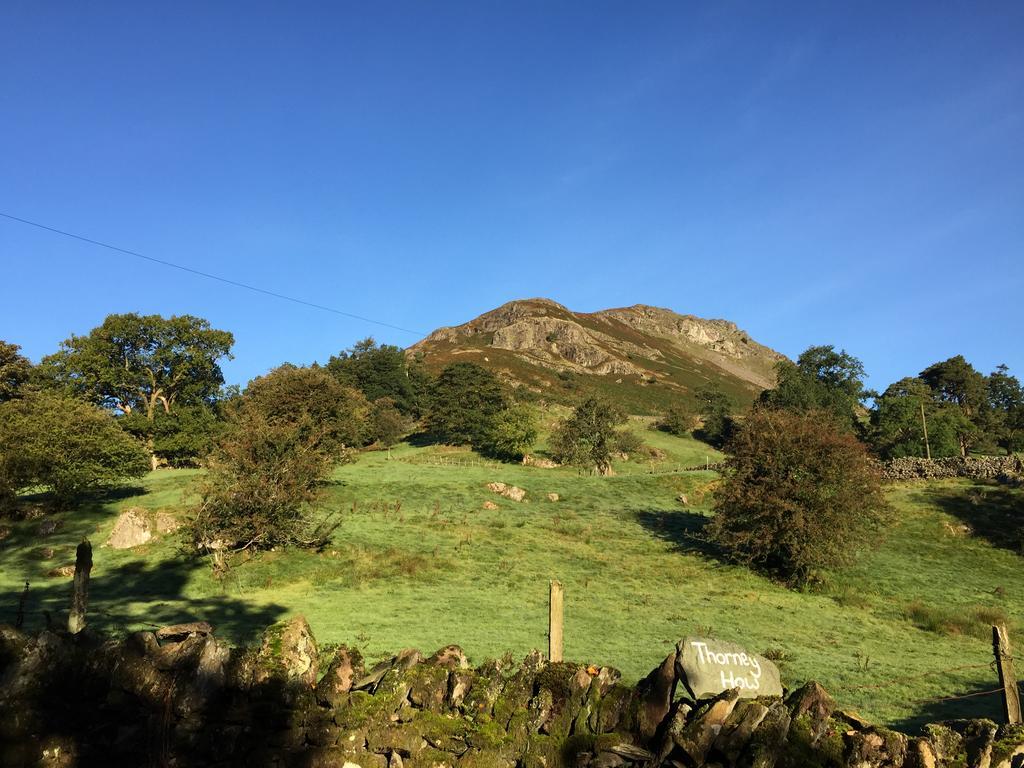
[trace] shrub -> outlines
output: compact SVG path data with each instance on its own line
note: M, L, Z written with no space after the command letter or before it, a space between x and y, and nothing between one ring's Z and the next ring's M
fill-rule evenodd
M198 483L200 500L184 533L200 550L259 549L280 545L321 546L337 525L315 525L309 514L310 505L319 498L320 485L328 476L337 457L337 450L323 437L324 427L316 424L309 414L287 421L271 419L259 408L241 408L232 417L229 430L210 457L206 477Z
M563 422L551 436L551 451L555 459L561 463L592 469L601 474L611 474L611 453L617 452L621 434L616 428L626 420L626 415L613 404L596 397L590 397L578 406L570 417Z
M506 400L503 388L493 373L473 363L462 362L449 365L440 374L431 387L426 425L427 430L439 440L452 445L467 444L481 446L485 441L494 417L506 407Z
M688 436L697 425L698 419L692 409L677 403L669 408L657 423L657 429L679 437Z
M139 477L149 472L149 461L142 445L122 430L113 416L98 407L59 392L33 391L22 394L22 398L0 404L0 489L9 504L15 491L31 487L44 487L51 490L57 506L65 506L88 492L117 485L127 478Z
M795 412L761 408L751 414L728 445L726 478L716 495L716 515L708 526L709 537L735 559L773 574L802 587L817 573L850 564L860 551L877 543L878 533L889 516L878 471L861 443L835 426L825 411Z
M534 412L528 405L516 404L502 410L493 417L480 446L483 451L499 458L509 460L519 460L530 450L538 436L537 420Z
M360 391L343 385L323 368L283 365L249 383L242 398L236 406L247 411L259 411L270 425L293 425L306 434L296 438L311 440L330 455L342 458L351 447L363 445L367 440L369 405Z

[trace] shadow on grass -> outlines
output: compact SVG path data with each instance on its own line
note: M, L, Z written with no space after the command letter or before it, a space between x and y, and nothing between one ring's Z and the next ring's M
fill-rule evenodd
M958 719L971 719L986 718L998 723L1005 722L1001 690L994 693L990 692L998 687L998 680L994 672L990 677L980 678L967 685L948 692L945 696L920 703L913 715L889 725L894 729L910 734L919 734L925 724Z
M936 505L943 511L957 518L972 529L974 534L983 538L994 546L1010 550L1018 554L1024 554L1024 492L993 483L978 484L967 488L942 488L923 490L915 500Z
M639 524L653 535L672 544L677 551L698 554L725 562L724 552L718 546L708 541L703 529L711 519L703 514L685 511L649 509L633 512Z
M237 596L226 593L193 598L185 596L186 587L195 574L206 570L206 564L197 559L177 558L155 562L133 561L108 569L102 565L103 550L94 550L95 567L89 586L88 624L91 628L113 634L199 620L207 621L216 628L218 636L236 644L250 643L265 629L288 612L285 606L275 604L251 605ZM15 624L23 600L23 630L31 632L50 627L57 629L65 629L72 590L71 578L57 578L31 584L24 599L23 588L0 593L0 623Z

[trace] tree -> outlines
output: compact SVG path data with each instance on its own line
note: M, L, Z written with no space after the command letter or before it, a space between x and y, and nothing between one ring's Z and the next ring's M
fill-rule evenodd
M308 411L291 420L275 419L259 408L239 408L231 413L227 431L210 457L206 476L197 484L200 500L193 510L193 518L185 528L185 534L200 551L212 552L220 566L226 565L225 551L246 549L265 549L280 545L321 546L337 526L336 520L315 521L310 509L320 496L320 488L336 462L326 448L325 427L317 424Z
M857 413L865 394L863 382L865 371L862 363L844 350L836 352L832 345L810 347L799 356L795 364L783 359L776 365L777 383L775 388L763 391L759 402L770 407L797 411L820 410L831 412L844 423L855 429L857 424Z
M989 408L991 416L989 426L996 444L1010 454L1016 451L1024 450L1024 389L1017 378L1010 374L1007 365L999 365L987 380Z
M617 427L626 421L626 415L611 402L591 396L576 407L572 415L561 424L551 436L551 449L554 456L559 462L595 470L598 474L605 475L611 474L611 456L617 449L619 433Z
M169 414L160 409L156 411L154 420L150 421L139 411L117 419L122 428L145 444L151 445L154 454L169 465L175 467L189 467L198 466L214 447L225 427L222 402L213 405L202 403L179 405Z
M0 485L9 502L13 493L26 488L42 486L51 489L56 506L65 506L91 491L115 486L125 479L144 475L148 468L145 452L139 443L123 431L110 413L62 392L28 391L21 398L0 404Z
M657 423L658 429L673 435L680 437L688 436L698 425L698 416L693 409L682 403L675 403L667 409L665 413Z
M371 440L388 449L390 458L390 448L398 442L409 430L410 426L409 419L398 410L390 398L383 397L375 401L371 406L369 418L369 436Z
M0 340L0 403L13 399L18 396L20 390L30 377L32 367L30 361L19 353L20 346Z
M323 447L327 454L337 459L343 459L352 448L361 446L366 443L369 405L359 391L341 384L322 367L299 367L285 364L250 382L236 406L247 411L259 411L271 425L294 424L316 439L316 447Z
M735 428L735 422L730 413L732 404L729 398L716 385L708 385L697 390L695 394L701 422L701 427L693 432L693 436L717 448L722 448L730 438Z
M960 354L947 360L930 366L921 372L920 377L931 389L936 400L954 405L958 408L966 420L962 422L963 427L958 434L961 455L965 457L971 448L983 437L987 427L988 407L988 389L985 377L976 370Z
M484 451L502 459L511 460L518 460L528 453L538 437L537 418L532 408L524 404L514 404L497 413L493 419L481 445Z
M232 333L211 328L207 320L188 315L165 318L160 315L111 314L86 336L73 336L61 343L61 350L43 359L43 367L54 380L74 393L113 411L127 415L140 411L151 424L159 407L168 415L179 404L193 404L215 400L224 381L219 362L223 358L231 359ZM157 466L151 435L148 439L153 469Z
M708 526L709 537L735 559L784 579L795 585L804 585L819 571L834 569L851 563L859 552L876 544L878 533L889 517L878 470L861 443L851 434L836 429L832 418L820 411L797 412L759 407L747 418L727 447L729 454L724 482L715 497L716 514Z
M400 347L389 345L378 345L371 336L359 342L352 347L330 358L325 368L345 385L359 389L369 401L374 402L382 398L389 398L400 412L407 416L419 417L422 409L424 395L429 382L421 365L414 361L410 364L405 352Z
M971 429L972 425L955 405L938 402L927 384L919 378L908 377L892 384L876 399L871 413L868 437L873 448L881 457L885 459L908 456L924 457L929 453L934 458L960 455L959 435ZM925 425L928 433L928 448L925 444ZM924 411L924 421L922 421L922 407Z
M503 387L493 373L473 363L460 362L448 365L433 383L430 390L428 411L425 422L426 429L438 439L449 444L467 444L479 446L484 443L494 417L507 406Z

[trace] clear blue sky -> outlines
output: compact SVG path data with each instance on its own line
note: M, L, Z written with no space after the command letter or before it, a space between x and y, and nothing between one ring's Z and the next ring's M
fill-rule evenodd
M794 357L811 344L831 343L863 359L875 388L959 353L986 373L1003 361L1024 379L1021 308L1024 271L1024 3L1014 0L973 3L492 2L228 3L80 3L7 0L0 16L0 211L421 332L460 323L515 297L546 296L583 312L641 302L734 321L760 341ZM110 312L195 313L236 334L236 360L225 367L229 380L242 383L284 361L321 361L365 336L408 347L417 337L231 288L0 219L0 334L37 361L71 333L86 333Z

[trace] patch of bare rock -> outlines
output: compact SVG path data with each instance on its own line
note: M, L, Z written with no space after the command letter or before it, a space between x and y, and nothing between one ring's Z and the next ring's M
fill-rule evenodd
M526 491L515 486L506 484L502 482L491 482L486 486L489 490L513 501L518 502L522 502L526 496Z

